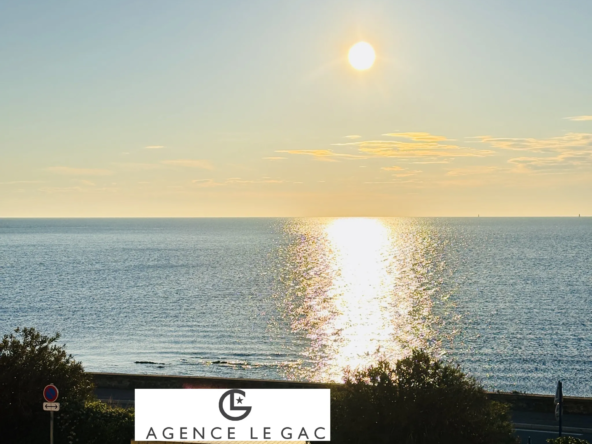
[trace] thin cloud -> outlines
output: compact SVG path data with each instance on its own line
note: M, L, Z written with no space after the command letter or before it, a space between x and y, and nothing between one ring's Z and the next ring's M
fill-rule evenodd
M566 117L563 119L574 121L592 121L592 116L585 115L581 116Z
M398 166L392 166L388 167L383 167L380 169L387 171L395 172L395 174L393 174L393 177L398 178L409 177L417 174L423 172L420 170L409 170L405 168Z
M448 164L454 159L445 159L443 160L436 160L418 161L414 161L410 163L417 164Z
M212 179L202 179L192 180L192 182L195 186L202 187L217 187L233 185L238 184L275 184L284 183L284 181L270 178L264 178L260 180L246 180L239 178L230 178L223 181L218 182Z
M423 132L400 132L398 133L391 133L383 134L384 136L388 136L398 138L402 138L409 139L414 141L423 142L438 142L448 140L446 137L442 136L433 135L429 133Z
M266 160L270 160L274 161L281 160L285 160L288 158L284 157L265 157L262 159Z
M397 179L395 178L394 180L386 181L366 181L362 183L367 184L418 184L424 183L422 181L415 179L409 179L401 178Z
M416 174L423 172L420 170L405 170L401 172L393 175L394 177L399 178L409 177L411 176L418 175Z
M75 168L63 166L47 167L46 170L57 174L73 176L104 176L111 175L114 173L112 171L104 169L82 168Z
M494 166L473 166L465 168L460 168L449 170L446 174L446 176L456 176L454 177L462 176L481 175L490 174L497 171L501 171L501 168Z
M360 135L348 135L346 136L345 137L345 138L352 139L357 139L363 137Z
M306 155L314 157L318 160L329 161L337 161L336 158L355 159L364 159L368 156L363 156L350 154L336 153L330 150L278 150L277 152L281 153L285 153L299 155Z
M430 142L415 142L381 141L367 141L359 143L359 151L365 154L377 157L410 158L423 157L446 157L450 158L461 157L483 157L495 154L490 150L479 150L470 148L466 148L455 145L442 144Z
M133 163L126 162L122 163L112 163L116 167L128 171L147 171L151 170L160 169L164 167L160 164L140 163Z
M452 144L444 144L438 143L438 141L447 140L444 136L435 136L428 133L391 133L390 135L413 140L411 141L389 140L375 140L341 143L336 143L332 146L357 146L360 152L369 157L384 157L403 158L407 159L421 157L435 158L444 157L450 159L457 157L483 157L495 154L493 151L463 147Z
M285 181L276 179L264 178L265 179L257 180L248 180L236 179L232 180L230 179L226 182L229 184L272 184L285 183L283 182Z
M166 165L183 167L192 168L197 168L210 170L215 169L208 160L186 159L178 159L176 160L167 160L160 162Z
M153 150L157 149L161 149L165 148L165 146L159 145L151 145L149 146L145 146L144 149Z
M580 168L590 168L592 165L592 152L579 152L573 151L562 153L554 157L520 157L511 159L507 162L515 166L514 172L563 172L567 170L576 170Z
M530 138L496 138L489 136L482 136L479 141L490 145L495 148L512 150L538 152L564 151L575 148L581 148L588 147L592 148L592 134L588 133L566 133L565 135L544 139Z
M200 187L215 187L222 186L225 184L223 183L214 181L213 179L200 179L196 180L192 180L192 183Z

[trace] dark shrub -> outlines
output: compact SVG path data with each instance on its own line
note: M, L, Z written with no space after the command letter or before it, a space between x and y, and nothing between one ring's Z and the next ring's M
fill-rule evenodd
M109 405L99 401L90 401L82 405L77 405L60 414L58 425L61 442L72 444L78 443L83 444L129 444L134 435L134 409L126 409Z
M93 386L90 376L85 373L81 365L65 352L64 347L56 344L60 337L59 333L50 337L42 335L33 328L17 328L13 333L4 335L0 344L0 392L4 401L0 404L0 428L7 443L48 441L49 429L49 413L42 410L43 390L46 385L52 383L58 387L61 410L67 409L69 405L80 404L92 398Z
M517 439L514 434L506 406L489 400L483 388L472 378L467 376L456 366L446 364L432 358L424 351L414 351L410 357L400 360L392 367L388 362L382 362L365 370L346 373L344 390L334 390L332 418L332 441L345 444L364 443L445 444L449 443L494 444L516 443Z

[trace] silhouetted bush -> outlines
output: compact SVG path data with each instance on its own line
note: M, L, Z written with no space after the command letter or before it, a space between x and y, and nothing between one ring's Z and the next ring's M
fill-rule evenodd
M4 335L0 344L0 391L3 400L0 404L0 427L3 431L3 438L12 443L23 442L39 442L48 440L49 430L49 413L42 410L43 399L43 388L52 382L59 389L59 400L62 410L72 405L83 403L92 398L93 386L90 376L85 373L81 364L75 361L72 356L67 354L63 346L56 345L61 335L44 336L32 328L17 328L13 333Z
M100 401L88 401L83 404L79 404L62 412L59 417L59 428L60 442L71 444L129 444L134 435L134 410L109 405Z
M484 444L508 444L517 442L506 406L488 399L484 390L474 379L465 375L458 367L433 359L424 351L414 351L411 356L399 361L393 366L384 361L365 370L346 373L344 390L333 390L332 415L332 442L345 444L370 443L438 444L459 443Z
M16 329L13 333L4 335L0 347L0 393L4 399L0 406L0 429L2 433L2 442L21 444L48 442L49 428L49 413L42 410L43 398L43 388L52 382L59 390L60 411L54 414L54 434L55 442L93 444L128 444L134 433L134 413L132 409L124 409L102 403L94 399L92 378L84 372L82 365L67 354L64 347L56 344L60 337L59 333L53 336L44 336L32 328Z

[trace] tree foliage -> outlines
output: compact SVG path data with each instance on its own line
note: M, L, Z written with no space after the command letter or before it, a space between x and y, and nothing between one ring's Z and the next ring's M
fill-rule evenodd
M464 374L458 367L433 359L425 352L416 350L408 357L397 362L393 366L384 360L375 366L359 371L347 371L344 390L335 391L333 402L332 421L332 442L354 444L360 443L443 444L464 442L475 444L508 444L517 442L506 406L489 400L484 390L474 379Z
M134 410L110 405L100 401L88 401L83 404L78 404L61 413L59 419L59 437L65 442L72 444L129 444L134 435Z
M47 438L49 427L49 414L42 409L44 387L52 382L58 388L61 409L67 409L69 405L82 404L91 399L93 392L92 378L84 372L82 365L67 354L64 347L56 344L60 337L59 332L53 336L44 336L33 328L18 328L12 333L4 335L0 344L0 392L3 396L3 401L0 405L0 428L7 434L8 442L28 442L42 435Z

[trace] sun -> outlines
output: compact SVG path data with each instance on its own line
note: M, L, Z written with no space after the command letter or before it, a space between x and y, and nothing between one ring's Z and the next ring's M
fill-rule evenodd
M360 70L365 70L371 68L375 60L375 53L373 47L369 44L365 42L357 42L349 51L348 57L350 63L355 69Z

